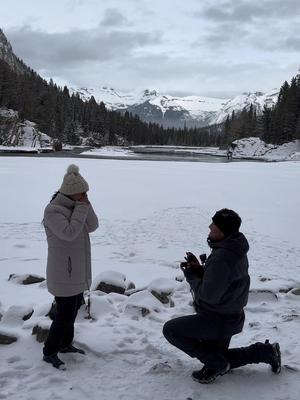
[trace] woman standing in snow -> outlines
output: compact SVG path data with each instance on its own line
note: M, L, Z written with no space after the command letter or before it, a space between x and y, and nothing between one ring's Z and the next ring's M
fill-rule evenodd
M75 165L69 165L60 188L46 207L44 214L44 225L47 237L48 247L47 272L47 286L50 293L55 296L56 312L43 351L43 360L51 364L57 369L65 369L64 364L57 356L58 352L67 353L67 352L84 354L83 350L77 348L72 345L74 334L74 324L78 310L83 302L83 292L89 288L91 283L91 250L89 234L98 228L98 220L86 194L89 189L88 183L79 173L79 168Z

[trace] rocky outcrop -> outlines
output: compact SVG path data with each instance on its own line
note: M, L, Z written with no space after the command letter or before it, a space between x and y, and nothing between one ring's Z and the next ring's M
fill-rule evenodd
M0 145L7 146L18 146L34 148L39 148L49 146L51 145L51 138L47 135L43 133L38 130L36 124L28 120L22 121L19 116L18 112L8 109L4 108L0 108Z
M17 73L20 74L28 73L30 71L29 70L23 62L17 58L13 52L12 47L10 43L7 39L3 31L0 28L0 60L2 60L7 63L12 70Z

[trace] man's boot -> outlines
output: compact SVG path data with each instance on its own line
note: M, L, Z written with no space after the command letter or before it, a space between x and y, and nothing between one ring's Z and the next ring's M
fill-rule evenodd
M264 344L265 348L260 351L262 351L262 355L264 359L261 361L271 365L272 371L273 372L277 374L281 373L281 355L279 343L275 342L277 343L270 344L268 339L266 340Z
M73 344L71 344L66 347L59 350L60 353L74 353L85 354L85 351L72 345Z
M44 355L43 358L44 361L50 364L55 368L61 370L66 370L66 368L64 362L58 358L57 353L50 355Z
M265 363L270 365L274 373L278 374L281 370L281 356L279 343L270 344L268 339L264 343L258 342L254 344L247 347L229 349L226 354L226 358L230 364L231 369L237 368L248 364L252 364Z
M230 369L230 365L231 364L227 363L226 367L220 370L208 368L209 367L204 366L201 370L192 372L192 379L200 383L205 384L212 383L218 376L225 375Z

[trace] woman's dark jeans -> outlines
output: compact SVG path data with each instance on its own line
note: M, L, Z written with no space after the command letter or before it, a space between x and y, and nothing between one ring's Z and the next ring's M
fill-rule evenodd
M74 296L68 297L55 297L56 306L56 310L54 318L52 323L50 329L48 336L45 342L43 352L46 356L50 355L55 354L60 350L68 346L72 343L74 336L74 323L79 309L84 302L83 293Z

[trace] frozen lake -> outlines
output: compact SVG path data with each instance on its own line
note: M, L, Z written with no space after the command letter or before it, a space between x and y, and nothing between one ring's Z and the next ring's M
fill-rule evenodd
M76 325L76 339L89 350L85 359L67 358L70 369L64 375L45 366L41 359L41 347L31 335L30 322L11 326L0 323L0 329L17 333L19 341L11 346L0 346L0 398L15 399L64 399L81 400L83 396L93 399L151 399L157 395L162 400L198 399L201 391L201 399L269 399L278 398L295 400L299 393L299 337L300 301L286 292L292 287L300 287L300 227L298 215L300 207L300 162L269 163L238 162L228 163L150 161L44 157L0 157L1 210L0 219L0 309L5 312L13 305L30 305L34 308L51 303L52 299L45 288L37 286L21 286L7 280L11 273L45 275L46 255L45 235L41 224L44 208L61 183L64 172L70 163L77 163L90 186L89 197L100 219L100 228L91 235L94 276L105 270L121 271L140 288L156 278L174 279L180 272L177 266L187 250L200 254L209 251L206 240L211 217L216 210L225 207L235 209L243 219L242 229L250 243L249 258L252 290L269 290L276 294L278 301L252 297L246 310L247 318L244 332L234 338L234 345L246 345L251 342L267 338L280 341L283 349L283 363L293 367L296 371L285 369L279 377L273 377L266 367L246 367L226 376L208 389L190 380L190 373L198 364L167 344L161 334L162 325L167 319L192 312L188 287L183 286L174 293L175 308L162 308L161 312L139 320L134 320L125 315L117 303L111 302L116 311L106 315L91 323L81 318ZM153 375L151 368L155 364L167 360L171 364L171 371ZM78 383L85 381L84 388Z

